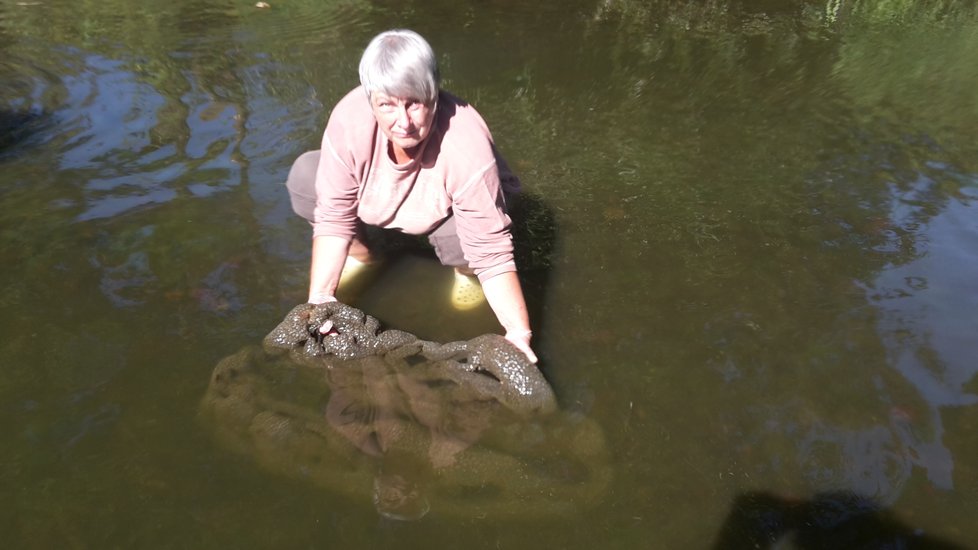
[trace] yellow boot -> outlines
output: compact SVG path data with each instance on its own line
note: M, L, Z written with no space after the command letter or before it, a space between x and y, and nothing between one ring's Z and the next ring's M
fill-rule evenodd
M377 260L369 262L364 262L348 255L340 275L340 279L337 290L337 294L342 294L341 299L348 300L356 299L363 292L378 273L381 261Z
M485 302L485 296L477 277L464 275L455 270L454 281L451 298L453 306L458 310L468 310L476 307Z

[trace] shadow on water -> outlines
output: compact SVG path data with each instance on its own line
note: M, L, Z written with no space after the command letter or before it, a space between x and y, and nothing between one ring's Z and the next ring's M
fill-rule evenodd
M966 548L926 534L904 523L890 511L881 507L871 499L851 492L836 492L822 493L809 500L798 500L781 497L768 492L750 492L737 497L714 545L714 550L726 550L780 548L790 541L789 547L805 550L835 548L899 548L929 550L962 550Z
M552 269L552 264L559 232L556 218L552 209L541 195L525 191L510 202L510 213L514 220L514 253L524 291L532 327L539 335L544 333L544 322L543 309Z
M0 161L15 156L24 147L29 146L36 135L43 130L49 118L45 113L32 111L10 110L0 110Z

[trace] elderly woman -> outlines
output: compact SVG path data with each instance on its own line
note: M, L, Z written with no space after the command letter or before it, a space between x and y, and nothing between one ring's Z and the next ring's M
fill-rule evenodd
M410 30L390 30L375 37L366 48L359 65L361 86L348 93L333 109L325 130L321 150L302 154L290 171L288 185L294 210L313 224L313 235L309 303L332 301L342 274L349 278L372 258L362 236L365 224L428 237L440 262L456 270L452 301L460 310L486 299L505 331L505 336L535 363L526 306L515 266L506 197L519 191L519 183L497 156L487 124L471 105L439 89L439 75L434 52L421 36Z

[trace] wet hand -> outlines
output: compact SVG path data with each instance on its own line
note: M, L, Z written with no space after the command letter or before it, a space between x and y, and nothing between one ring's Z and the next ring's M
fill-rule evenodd
M324 292L319 292L317 293L311 293L308 298L307 303L319 305L318 304L338 301L332 294Z
M308 303L316 305L324 303L338 301L332 294L321 292L319 293L311 293L308 299ZM326 320L319 328L319 333L326 335L332 332L336 332L332 321Z
M532 332L528 330L522 331L507 331L505 338L526 355L528 360L532 363L536 364L538 359L530 346L530 341L532 337Z

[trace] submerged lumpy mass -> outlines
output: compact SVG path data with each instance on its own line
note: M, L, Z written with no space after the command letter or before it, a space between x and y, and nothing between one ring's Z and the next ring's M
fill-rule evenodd
M344 303L297 305L263 341L263 346L250 346L222 360L214 370L201 412L224 445L252 457L267 470L308 480L324 488L371 501L382 516L403 520L419 519L430 511L438 513L523 518L571 514L599 503L612 477L603 434L595 422L580 414L560 410L552 388L537 367L503 337L489 333L466 341L440 343L422 340L407 332L382 328L376 319Z

